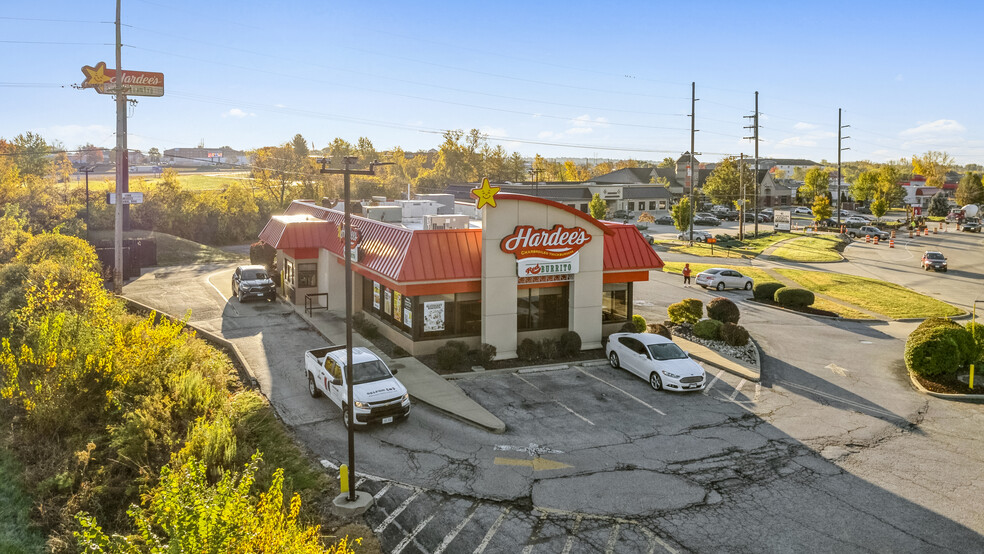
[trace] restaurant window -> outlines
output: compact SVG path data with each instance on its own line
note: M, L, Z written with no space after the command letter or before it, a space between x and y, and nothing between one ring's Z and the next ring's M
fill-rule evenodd
M583 203L581 204L580 205L580 211L584 212L585 213L589 213L588 209L588 205L587 203Z
M603 285L602 316L603 323L608 323L624 321L628 320L628 309L629 287L629 283L611 283Z
M656 209L656 201L649 201L649 210L651 211Z
M317 287L317 263L300 263L297 265L298 279L298 288L312 288Z
M628 205L627 210L630 211L630 212L635 210L635 202L628 202Z
M477 292L471 293L460 293L455 295L456 322L457 320L456 331L458 335L479 335L481 331L482 314L481 313L481 293Z
M568 327L568 285L559 287L519 289L517 299L517 327L519 331L545 329L564 328Z
M660 200L658 206L659 204L659 209L661 209L662 210L667 208L667 204L665 200Z

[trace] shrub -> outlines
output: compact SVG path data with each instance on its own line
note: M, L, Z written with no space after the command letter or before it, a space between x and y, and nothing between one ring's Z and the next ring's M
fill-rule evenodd
M674 323L682 323L684 322L695 323L703 317L703 303L697 299L689 298L677 303L669 305L667 309L669 319Z
M706 309L707 314L709 318L726 323L732 323L736 324L739 320L740 312L736 304L728 298L721 297L717 297L708 302Z
M774 300L775 292L784 287L783 284L776 282L764 282L753 285L753 298L756 300L770 302Z
M476 349L471 351L470 353L472 361L477 365L488 368L489 366L496 356L497 350L494 345L483 343Z
M558 340L546 338L540 341L539 345L541 357L546 360L552 360L557 358L560 352Z
M908 338L905 347L904 358L907 368L918 375L930 377L954 372L959 368L961 361L961 355L955 334L953 329L945 327L937 327L911 333ZM966 332L962 327L961 331Z
M803 308L812 305L815 300L815 296L813 292L803 289L792 287L783 287L775 292L774 301L781 306L791 308Z
M672 339L671 331L664 325L656 323L647 325L647 330L649 333L658 334L667 338Z
M693 330L694 333L697 337L712 340L719 340L721 333L722 322L712 319L704 319L699 321L694 325Z
M439 370L446 371L452 371L456 369L467 361L467 350L463 351L450 343L459 341L450 341L436 351L436 364Z
M561 353L569 357L574 357L580 354L582 346L582 341L580 335L574 331L567 331L561 335L559 345Z
M748 331L743 327L731 322L726 322L721 326L720 331L721 339L725 341L728 345L735 346L743 346L748 343L750 337Z
M450 340L445 343L445 346L455 349L463 355L467 355L469 349L468 348L467 344L462 341L456 340Z
M971 358L968 362L972 362L976 364L984 358L984 324L980 324L972 322L968 322L965 327L968 333L971 334L972 342L975 348Z
M639 333L643 333L646 331L647 323L644 317L640 315L632 315L632 322L635 327L635 332Z
M541 356L539 343L529 338L524 338L517 347L517 356L524 361L534 361L539 360Z

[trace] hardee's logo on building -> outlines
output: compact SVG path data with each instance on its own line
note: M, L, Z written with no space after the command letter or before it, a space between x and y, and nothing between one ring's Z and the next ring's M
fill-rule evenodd
M560 260L574 255L585 245L591 241L591 235L584 229L579 227L567 228L559 224L554 226L551 230L539 229L526 225L516 227L514 233L502 239L500 247L503 252L514 254L517 260L532 258L541 258L547 260Z

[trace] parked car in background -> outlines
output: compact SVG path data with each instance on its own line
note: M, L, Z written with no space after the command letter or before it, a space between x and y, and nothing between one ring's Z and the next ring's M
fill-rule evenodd
M752 222L756 221L756 215L752 212L746 212L743 219L747 222ZM757 218L758 222L767 222L771 221L771 217L767 214L759 213Z
M824 218L817 222L819 226L826 227L835 227L838 225L837 224L836 220L829 218Z
M847 231L848 236L854 238L858 238L870 235L873 238L877 236L880 240L886 240L890 238L890 233L881 230L873 226L863 226L855 229L853 228Z
M981 222L979 218L975 217L965 217L960 225L960 231L977 232L981 232Z
M663 215L655 218L654 223L661 225L673 225L674 223L672 216L668 215Z
M700 225L717 226L721 225L721 220L715 217L711 216L702 216L704 217L698 216L694 218L694 225Z
M276 298L275 284L268 274L266 268L261 265L248 265L237 267L232 276L232 296L237 297L240 303L244 302L249 298L272 299Z
M797 207L793 209L792 213L796 215L807 215L812 216L813 214L812 209L805 207Z
M842 224L848 226L861 226L866 225L871 222L864 217L858 216L852 216L842 220Z
M610 219L615 220L626 220L631 218L631 214L624 210L616 210L611 214Z
M614 333L608 337L605 347L607 356L612 367L617 369L622 368L648 381L654 390L685 391L698 391L704 388L706 380L705 370L671 340L661 335L652 333Z
M703 230L696 230L696 228L693 232L693 240L696 242L706 242L708 238L713 238L713 236L709 231ZM690 241L690 234L689 230L677 234L677 240Z
M922 257L921 266L927 271L931 270L946 272L947 270L947 261L945 257L941 252L935 251L926 251Z
M860 206L856 208L855 207L855 211L860 214L869 214L871 213L870 208L869 208L865 206Z
M717 268L710 268L698 274L695 280L696 284L706 289L711 288L718 290L723 290L726 288L737 288L747 290L751 290L753 286L753 279L733 269Z
M734 210L729 210L718 215L719 218L728 221L737 221L739 216L738 212Z

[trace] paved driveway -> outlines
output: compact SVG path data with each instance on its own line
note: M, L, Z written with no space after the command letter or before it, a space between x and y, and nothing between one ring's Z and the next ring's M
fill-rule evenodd
M761 342L765 354L760 387L726 373L711 372L712 385L702 393L677 394L652 391L645 381L606 366L479 377L458 383L470 396L507 423L507 433L498 436L458 422L420 405L406 423L359 432L356 442L358 486L376 495L377 505L367 516L388 552L500 552L851 551L866 550L916 552L931 550L979 551L984 523L977 506L984 490L979 480L982 414L979 406L947 403L917 395L905 382L898 360L906 324L850 324L819 321L741 303L742 321ZM149 273L125 288L127 295L175 314L191 311L191 321L235 341L247 357L264 392L297 435L329 467L347 458L345 433L333 404L308 397L300 370L302 351L320 345L322 340L282 303L229 303L220 268L170 268ZM636 298L655 316L670 302L689 296L711 298L700 289L680 288L677 277L654 273L652 282L637 287ZM739 301L747 292L728 292Z

